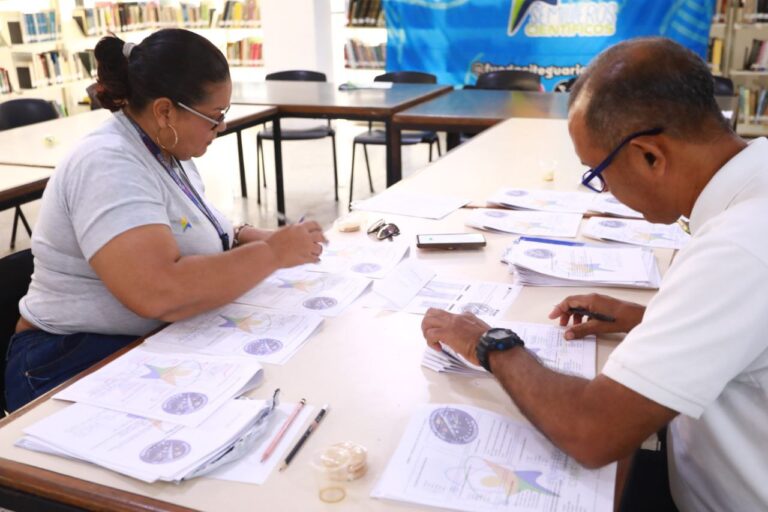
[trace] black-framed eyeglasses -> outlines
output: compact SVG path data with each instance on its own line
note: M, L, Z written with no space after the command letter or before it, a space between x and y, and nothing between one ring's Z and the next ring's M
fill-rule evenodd
M611 151L603 161L595 167L588 170L583 174L581 183L589 189L599 193L604 192L606 188L606 184L602 174L623 147L632 140L638 137L643 136L657 135L663 132L663 128L658 127L653 129L641 131L633 133L626 137L619 143L615 149Z
M396 224L385 222L382 218L369 227L367 231L368 235L374 235L379 240L383 240L388 239L393 242L393 237L400 234L400 229Z
M200 112L193 108L188 106L181 102L176 101L176 104L180 107L198 117L207 121L212 124L211 132L217 130L224 121L227 114L231 106L222 112L220 116L216 119L210 117Z

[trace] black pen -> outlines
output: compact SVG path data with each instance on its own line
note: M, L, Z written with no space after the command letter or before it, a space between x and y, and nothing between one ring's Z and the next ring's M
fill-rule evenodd
M279 471L286 469L296 455L309 437L320 424L327 412L329 406L326 404L321 409L313 421L308 427L294 447L290 451L280 468Z
M614 317L600 313L596 312L592 312L585 308L575 307L568 309L568 313L577 315L581 315L593 318L599 321L608 322L615 322L616 320Z

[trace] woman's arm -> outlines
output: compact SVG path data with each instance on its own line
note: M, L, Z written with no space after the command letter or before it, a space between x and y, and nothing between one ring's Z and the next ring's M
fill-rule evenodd
M131 229L117 236L97 251L90 260L91 266L113 295L124 305L139 316L173 322L227 304L253 287L277 269L318 261L325 239L320 226L315 222L306 222L285 227L270 233L266 240L247 243L229 251L212 255L182 256L169 228L163 225L147 225Z

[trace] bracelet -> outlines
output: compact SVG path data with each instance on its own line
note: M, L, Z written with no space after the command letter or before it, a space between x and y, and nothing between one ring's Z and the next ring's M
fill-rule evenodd
M242 230L246 228L253 227L251 224L245 223L240 225L234 229L234 233L233 248L239 246L240 244L239 237Z

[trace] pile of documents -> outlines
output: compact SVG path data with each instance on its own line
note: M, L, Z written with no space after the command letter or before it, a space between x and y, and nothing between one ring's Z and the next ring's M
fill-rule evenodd
M476 209L469 216L465 222L467 226L486 230L532 236L565 237L576 238L582 218L581 213L563 213L528 211L510 211L498 209Z
M372 496L420 505L472 512L519 511L579 511L608 512L613 510L616 463L594 470L586 469L557 448L533 427L510 419L506 416L476 407L457 404L428 404L420 407L412 417L382 476L372 491Z
M489 205L512 209L542 211L566 213L577 213L582 214L588 211L595 194L590 192L573 192L530 189L508 188L499 191L486 201Z
M504 252L502 260L510 265L510 271L516 274L520 284L534 286L596 286L642 288L658 289L661 279L655 257L651 249L637 247L591 246L583 243L521 237Z
M201 475L244 454L267 429L276 405L276 398L265 402L234 399L258 386L263 379L263 370L257 361L192 353L180 353L140 346L55 394L54 399L76 402L24 429L25 437L18 442L21 447L54 453L87 461L147 482L159 480L178 481Z
M635 245L657 248L680 249L690 240L690 235L683 230L679 224L653 224L643 220L607 218L603 217L592 217L587 222L583 234L588 237L608 241L612 241Z
M494 321L493 326L511 329L525 342L525 349L532 353L546 366L557 371L591 379L596 376L596 338L592 335L580 340L566 341L563 337L565 328L552 325L518 322ZM492 376L483 367L473 364L444 344L442 353L426 347L421 365L438 372L461 374L474 377L483 376Z

